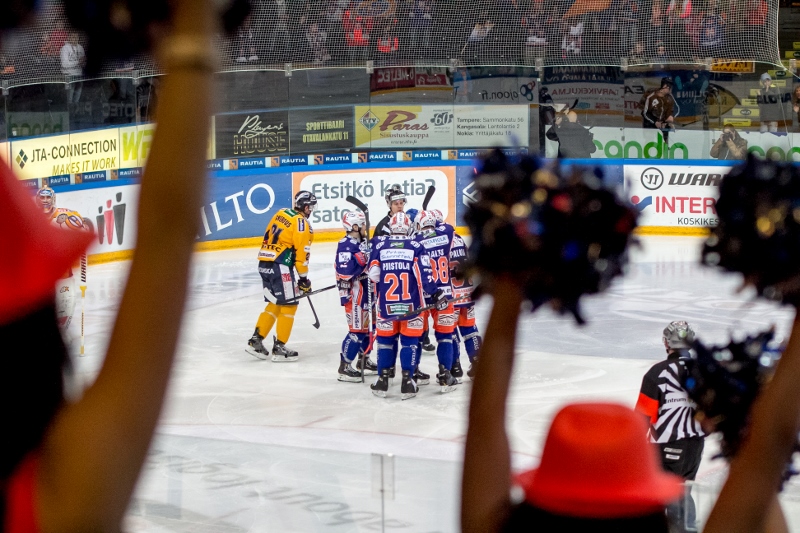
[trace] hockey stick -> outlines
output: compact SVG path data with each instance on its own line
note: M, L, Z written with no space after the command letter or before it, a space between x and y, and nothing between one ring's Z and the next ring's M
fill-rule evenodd
M422 207L423 210L427 210L428 206L429 203L432 197L436 190L435 185L430 185L423 200Z
M315 320L315 324L312 324L315 329L319 329L320 327L320 322L312 302L307 296L307 300L312 311Z
M370 324L370 341L366 350L361 359L360 372L361 370L361 382L365 383L365 366L367 355L371 350L374 340L376 323L373 308L373 288L372 283L367 273L367 293ZM370 229L369 210L365 203L351 195L348 195L345 200L358 208L364 213L365 219L365 228L363 241L367 250L367 260L369 263L369 258L371 254L369 233ZM367 265L367 270L369 269L369 265Z
M314 295L336 288L338 286L335 284L330 286L329 286L303 294L287 300L281 304L290 304L298 301L304 298L307 298Z
M82 253L80 260L80 275L81 307L81 321L80 356L85 356L85 333L84 329L85 323L85 299L87 287L86 277L87 279L87 255Z

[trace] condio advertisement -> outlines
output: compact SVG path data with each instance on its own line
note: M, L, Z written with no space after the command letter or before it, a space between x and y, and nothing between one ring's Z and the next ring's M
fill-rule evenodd
M718 223L716 204L718 196L718 186L725 175L731 170L732 166L624 165L626 195L634 206L640 211L639 226L692 227L715 227Z
M136 241L136 218L138 210L139 185L127 185L129 186L108 187L60 193L57 195L58 206L75 210L93 223L96 234L96 240L88 253L93 254L122 251L133 249Z
M11 156L13 169L20 178L27 179L73 174L119 168L119 140L117 128L70 134L33 138L11 142Z
M407 208L422 209L422 202L429 187L434 185L437 189L429 204L429 209L440 209L448 223L455 224L455 167L437 167L435 168L416 168L412 170L366 170L314 172L293 172L293 194L306 189L316 195L318 204L310 219L314 231L327 230L343 232L341 218L344 213L356 208L344 199L349 195L359 198L368 206L370 213L370 222L373 227L387 214L388 210L384 197L386 190L396 183L407 193Z

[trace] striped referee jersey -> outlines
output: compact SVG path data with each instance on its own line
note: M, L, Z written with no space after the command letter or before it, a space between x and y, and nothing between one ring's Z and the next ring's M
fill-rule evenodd
M686 373L685 361L689 356L687 351L679 350L669 354L666 360L656 364L645 374L635 409L648 417L650 423L649 438L652 443L667 443L689 438L702 438L706 435L695 418L696 405L688 396L681 384Z

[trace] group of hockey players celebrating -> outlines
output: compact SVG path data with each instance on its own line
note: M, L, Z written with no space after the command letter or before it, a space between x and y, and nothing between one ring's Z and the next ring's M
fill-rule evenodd
M465 343L470 365L466 373L471 378L481 339L476 325L471 281L459 275L467 258L467 248L464 241L438 210L406 210L407 196L397 184L384 193L389 212L377 225L371 238L365 214L359 209L344 212L342 219L345 236L339 241L335 258L336 285L348 324L348 332L342 341L338 377L341 382L363 382L365 375L378 375L370 390L377 396L386 397L400 357L402 399L414 398L420 386L429 384L431 377L419 368L421 353L435 349L429 340L429 321L433 322L438 368L435 378L443 393L453 391L465 376L460 361L461 341ZM259 317L246 351L257 358L278 361L297 361L298 353L286 347L296 308L301 298L311 293L311 284L307 277L309 252L314 235L308 220L318 201L310 191L299 191L295 197L293 209L284 209L275 214L267 226L259 256L259 267L267 306ZM271 353L263 346L263 339L277 321L277 326ZM375 351L376 361L369 358Z

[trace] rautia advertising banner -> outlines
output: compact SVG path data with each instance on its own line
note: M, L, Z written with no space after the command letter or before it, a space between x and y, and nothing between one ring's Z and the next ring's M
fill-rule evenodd
M300 154L321 153L332 151L346 151L353 147L354 143L353 134L353 108L349 107L309 109L311 110L290 110L290 149L292 154Z
M731 171L732 166L697 166L655 165L625 165L625 192L627 197L640 213L638 224L642 226L691 227L713 227L719 224L716 208L720 181Z
M343 213L356 209L344 199L349 195L355 196L364 202L369 208L372 227L387 214L388 208L385 199L385 193L394 184L398 184L407 196L406 208L421 209L423 200L430 186L436 186L436 191L429 204L429 209L440 209L449 223L455 223L455 167L438 167L434 168L418 168L411 170L374 170L299 172L293 173L294 192L307 189L317 196L317 206L310 219L314 231L322 230L343 231L341 220Z
M268 156L277 156L289 154L289 126L288 111L271 111L269 112L217 115L215 119L216 158Z
M356 128L356 146L366 148L425 148L519 146L526 146L528 142L529 107L522 105L496 106L444 105L439 106L428 105L424 106L355 106Z

